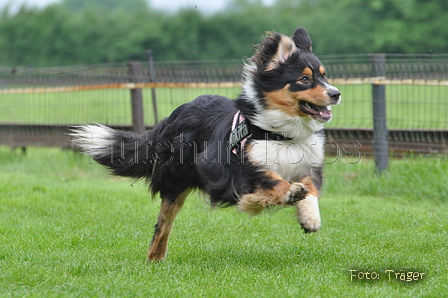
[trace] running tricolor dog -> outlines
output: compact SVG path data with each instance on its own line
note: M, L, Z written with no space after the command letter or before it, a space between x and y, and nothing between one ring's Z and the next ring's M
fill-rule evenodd
M191 190L198 189L208 194L211 206L226 206L235 205L241 211L254 215L271 206L294 206L297 210L298 220L305 232L315 232L322 226L318 204L321 192L324 139L323 125L332 119L331 106L340 103L340 92L327 81L324 67L312 52L311 41L305 29L299 27L291 37L276 33L268 33L254 54L245 64L243 75L243 87L240 96L235 100L215 95L203 95L175 109L170 116L142 135L112 129L99 124L78 126L72 132L73 143L115 175L144 179L149 183L152 194L159 194L161 198L161 208L148 256L149 260L165 259L169 236L175 219Z

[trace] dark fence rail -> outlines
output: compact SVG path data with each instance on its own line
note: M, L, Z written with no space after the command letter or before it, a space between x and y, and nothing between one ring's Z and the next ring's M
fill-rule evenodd
M448 54L420 55L386 54L386 62L381 70L376 69L378 65L372 63L373 55L343 55L321 56L320 59L326 68L329 78L347 79L354 78L365 78L374 77L374 73L383 72L388 79L405 80L409 79L442 80L448 79ZM106 64L37 68L31 66L25 67L0 67L0 88L11 87L36 86L52 86L88 84L124 83L130 81L127 63L111 63ZM154 74L155 82L240 82L244 60L225 60L221 61L154 61ZM148 62L141 62L142 68L140 82L151 82Z
M112 63L108 64L103 64L84 66L41 68L27 67L16 67L12 68L4 67L0 67L0 87L49 86L61 86L87 84L89 85L98 84L107 84L129 82L131 79L128 69L127 63ZM151 78L147 61L141 62L142 67L142 71L139 75L139 82L240 82L243 65L243 60L230 60L226 61L166 61L154 62L154 75L155 81Z
M85 122L97 122L127 129L134 127L129 90L142 90L142 102L145 120L142 124L147 128L166 116L180 104L190 101L200 94L213 93L235 98L240 91L243 60L221 61L156 61L151 69L147 60L140 62L140 70L131 72L127 63L116 63L82 66L37 68L33 67L0 67L0 144L22 147L32 145L55 146L66 147L70 145L64 133L69 126ZM373 151L373 90L383 85L386 109L388 151L397 154L411 151L430 155L435 154L447 155L448 107L448 55L406 55L388 54L384 56L384 63L375 63L375 55L360 55L320 56L331 82L343 92L343 103L333 109L335 118L328 126L327 133L328 139L339 144L327 145L326 150L333 153L349 148L366 154Z

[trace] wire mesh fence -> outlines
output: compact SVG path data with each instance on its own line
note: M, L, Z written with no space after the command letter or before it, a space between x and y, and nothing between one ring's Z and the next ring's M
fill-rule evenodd
M244 60L222 61L165 61L155 62L151 70L147 61L140 62L141 72L130 75L128 63L114 63L83 66L38 68L32 67L0 67L0 143L15 146L21 146L34 144L53 145L59 142L44 142L53 137L54 129L62 143L67 141L58 128L83 123L97 122L113 126L132 127L132 117L130 89L142 88L145 126L150 127L158 120L168 116L174 108L203 94L217 94L236 99L241 89L241 75ZM345 144L361 144L361 150L369 151L372 146L373 113L372 108L372 86L385 85L389 147L396 153L413 151L428 154L447 154L448 131L448 55L398 55L386 54L384 64L373 63L372 55L340 55L319 57L325 66L331 83L340 89L343 99L342 104L333 108L334 118L327 126L328 140L339 140ZM157 108L154 112L154 101Z

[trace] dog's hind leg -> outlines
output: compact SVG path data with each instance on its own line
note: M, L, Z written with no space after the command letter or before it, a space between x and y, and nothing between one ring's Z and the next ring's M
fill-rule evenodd
M163 198L162 199L161 209L159 214L158 221L155 227L155 232L152 240L147 259L150 261L154 261L164 259L166 255L168 242L175 218L178 213L183 206L186 199L191 189L187 189L173 201Z

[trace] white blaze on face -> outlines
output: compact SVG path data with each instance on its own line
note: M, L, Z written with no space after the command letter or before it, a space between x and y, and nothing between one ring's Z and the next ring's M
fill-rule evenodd
M328 93L331 91L340 91L337 88L327 83L324 83L325 92L324 90L323 94L324 96L328 96ZM335 103L336 105L340 103L341 97L340 95L339 98L337 102Z

